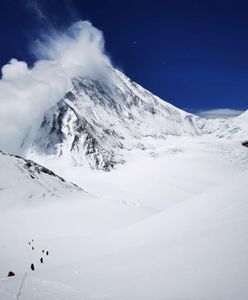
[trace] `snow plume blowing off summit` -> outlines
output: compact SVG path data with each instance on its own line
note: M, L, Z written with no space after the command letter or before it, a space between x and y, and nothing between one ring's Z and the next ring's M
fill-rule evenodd
M111 65L110 60L104 52L104 40L102 32L97 29L88 21L78 21L63 32L54 30L42 35L34 44L32 48L37 60L32 67L29 67L26 62L11 58L10 62L2 67L2 77L0 81L0 149L9 152L16 153L20 153L24 152L28 142L25 138L28 133L29 139L32 139L32 133L40 124L44 114L50 107L58 102L71 88L71 80L77 76L89 76L95 78L105 80L108 76L108 70Z

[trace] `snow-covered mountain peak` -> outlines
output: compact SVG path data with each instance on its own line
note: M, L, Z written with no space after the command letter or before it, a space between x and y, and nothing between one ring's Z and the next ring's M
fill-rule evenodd
M78 77L73 80L73 87L57 105L49 110L45 116L35 141L31 149L31 153L44 153L71 160L72 163L78 165L88 165L93 168L109 170L117 163L121 163L125 161L125 153L133 149L145 149L150 147L149 142L150 139L165 139L167 135L178 135L187 134L194 135L199 133L199 129L194 122L194 116L185 112L162 100L131 80L119 71L112 69L112 80L106 81L101 81L93 79L89 77Z

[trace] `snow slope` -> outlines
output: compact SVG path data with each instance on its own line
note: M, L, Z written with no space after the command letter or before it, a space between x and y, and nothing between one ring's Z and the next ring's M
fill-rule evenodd
M56 175L48 169L29 160L24 159L20 157L0 152L0 256L0 278L5 277L10 270L18 274L30 270L30 266L32 262L37 264L42 253L37 254L35 243L39 240L55 240L66 237L87 236L90 234L103 232L113 228L117 228L151 215L154 212L150 209L133 206L120 205L118 201L114 201L100 199L89 194L74 184L67 182L62 178ZM34 252L28 242L33 240Z
M0 218L0 235L4 237L1 241L1 275L4 276L10 268L17 272L17 277L0 280L0 299L14 299L19 290L24 273L27 272L20 299L128 299L132 300L169 299L224 299L247 299L248 291L246 283L248 266L247 218L248 206L247 199L248 161L247 148L243 147L236 141L220 139L210 135L193 137L168 137L166 145L161 146L159 155L155 157L137 151L131 153L127 163L108 173L79 168L81 173L66 174L78 178L78 184L87 187L92 194L101 194L103 198L77 199L71 197L64 200L65 205L41 205L38 210L30 209L2 212ZM39 264L42 249L49 249L50 253L43 265ZM4 224L11 219L17 220L10 227L8 236L4 235ZM32 229L24 226L21 237L17 238L22 223L33 224ZM34 272L29 271L30 261L34 261L38 269ZM34 237L35 252L28 247L28 241ZM41 218L37 218L39 213L46 216L46 225L42 226ZM18 252L12 245L18 241ZM50 221L56 219L57 227Z
M80 240L69 241L77 248L76 253L83 253L82 258L65 265L55 264L50 268L39 273L41 280L54 280L55 278L64 284L69 284L76 290L81 288L89 293L83 299L194 299L247 299L248 293L247 283L248 269L248 262L247 257L248 245L247 241L248 227L247 214L248 208L246 187L247 183L248 173L244 172L231 180L199 196L192 198L150 218L106 236L91 241L85 247L85 242L80 245ZM60 246L68 250L67 244L64 240Z
M98 241L90 247L91 251L87 260L77 261L67 266L58 267L41 274L41 278L49 276L53 279L56 273L64 274L59 278L64 282L69 282L76 287L82 284L85 288L98 294L109 295L109 299L247 299L248 291L246 281L248 274L248 266L247 253L248 249L247 236L247 214L248 208L246 187L248 176L246 171L231 181L197 197L192 198L164 212ZM76 270L84 270L80 275L75 274ZM96 250L92 254L92 249Z
M57 175L50 170L30 160L28 160L18 156L8 154L0 151L0 167L1 171L0 178L0 201L1 209L19 206L24 206L27 204L32 205L36 205L42 201L49 201L49 198L70 195L70 193L81 191L81 189L74 184L67 182L61 177Z

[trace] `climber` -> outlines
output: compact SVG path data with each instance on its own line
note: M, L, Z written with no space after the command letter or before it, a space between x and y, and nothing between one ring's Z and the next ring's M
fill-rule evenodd
M15 273L11 271L10 270L7 277L10 277L15 276Z

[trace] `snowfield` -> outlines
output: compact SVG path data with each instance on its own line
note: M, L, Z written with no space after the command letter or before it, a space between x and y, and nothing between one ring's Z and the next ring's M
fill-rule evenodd
M87 77L77 77L72 80L72 88L58 103L46 112L37 132L35 128L31 128L19 149L25 158L0 152L0 300L53 300L88 300L92 299L135 300L248 300L247 280L248 276L248 148L241 145L248 137L248 110L236 118L206 120L181 110L155 96L114 68L110 68L108 78L102 81ZM9 271L15 272L15 276L7 278Z
M27 202L26 191L37 189L37 195L42 195L43 186L35 187L37 181L26 174L21 174L18 158L2 155L0 161L1 174L0 209L0 300L23 299L27 300L40 299L121 299L133 300L170 299L204 299L208 300L247 299L248 295L247 281L248 275L248 209L247 192L248 170L248 149L237 140L216 138L213 134L201 136L168 136L164 139L154 139L147 137L147 149L130 151L125 158L127 164L119 165L111 172L98 171L76 165L72 168L70 161L51 158L33 153L33 159L61 176L66 180L76 183L82 190L56 177L45 174L47 185L56 187L55 195L38 196ZM15 277L5 278L9 270L16 273ZM30 266L33 262L36 270L31 272ZM49 251L48 257L42 253L44 249ZM6 159L11 160L11 166L6 163ZM39 260L43 256L44 260L42 265ZM16 177L16 184L11 184ZM11 198L11 205L7 204Z

